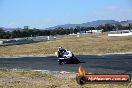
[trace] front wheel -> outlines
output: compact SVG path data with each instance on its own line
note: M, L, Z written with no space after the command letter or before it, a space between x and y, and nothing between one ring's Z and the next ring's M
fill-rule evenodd
M58 58L59 65L62 65L63 60L59 59Z

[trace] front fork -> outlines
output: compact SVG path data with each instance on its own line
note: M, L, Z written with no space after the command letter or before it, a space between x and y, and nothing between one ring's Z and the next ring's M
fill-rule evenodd
M59 65L62 65L63 59L58 59Z

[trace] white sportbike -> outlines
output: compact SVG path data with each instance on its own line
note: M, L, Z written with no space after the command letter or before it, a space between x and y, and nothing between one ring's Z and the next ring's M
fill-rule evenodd
M74 55L71 51L66 50L60 56L58 52L55 52L55 54L58 58L59 65L62 65L64 63L64 64L77 64L81 62ZM61 57L60 57L61 56Z

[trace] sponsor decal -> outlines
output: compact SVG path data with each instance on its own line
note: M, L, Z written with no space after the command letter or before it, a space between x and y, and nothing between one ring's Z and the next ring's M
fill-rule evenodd
M81 65L78 69L78 73L76 77L77 83L81 85L81 84L90 83L117 83L130 82L131 80L131 76L128 74L86 74L86 73L83 67Z

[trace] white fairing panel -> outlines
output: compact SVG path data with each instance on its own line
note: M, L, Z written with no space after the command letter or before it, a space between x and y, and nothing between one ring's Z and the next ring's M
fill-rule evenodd
M70 51L66 51L65 53L64 51L63 57L69 58L72 57L72 52Z
M71 51L67 51L67 50L63 53L62 57L64 58L58 58L60 59L64 59L71 58L73 54L72 53ZM58 52L55 52L55 55L58 56Z

